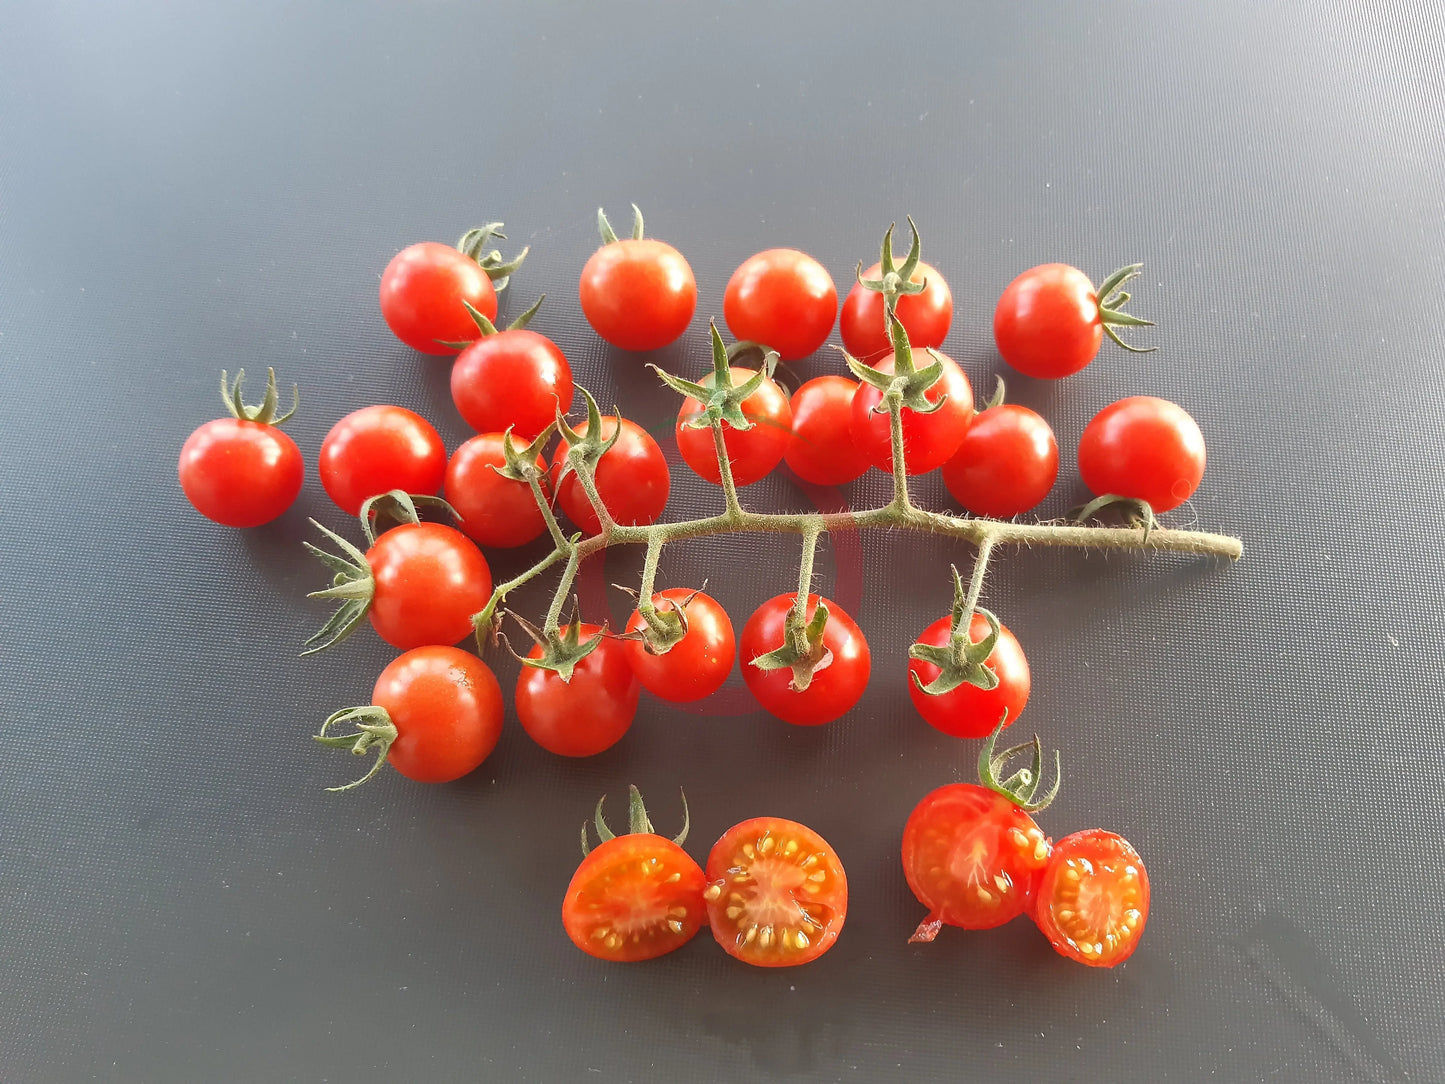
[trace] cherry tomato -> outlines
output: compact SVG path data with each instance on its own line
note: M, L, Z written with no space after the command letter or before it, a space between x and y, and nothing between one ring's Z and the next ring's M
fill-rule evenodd
M1027 910L1049 858L1049 843L1029 814L998 793L977 784L954 783L935 789L918 803L905 825L902 846L903 869L911 891L929 911L910 941L932 941L943 924L975 930L997 927Z
M631 833L603 842L586 856L569 883L562 908L563 926L574 945L590 955L608 961L631 962L655 958L681 947L698 932L707 918L702 896L705 883L702 869L678 844L652 833Z
M408 778L427 783L449 782L472 772L493 751L502 731L504 708L499 684L489 667L474 655L450 646L426 646L407 651L382 670L372 693L372 703L386 710L398 733L387 753L387 762Z
M622 419L622 434L615 444L603 454L595 469L594 480L602 502L618 525L647 525L656 521L665 509L670 489L670 474L663 452L650 434L628 419ZM576 474L571 472L559 484L555 482L568 449L565 438L553 454L550 471L557 493L557 502L570 519L587 534L599 534L601 524ZM616 417L603 415L601 439L609 439L618 426Z
M1168 512L1190 497L1202 479L1206 458L1204 439L1194 419L1177 404L1150 396L1133 396L1116 402L1100 411L1085 428L1079 444L1079 465L1084 482L1097 495L1113 494L1146 501L1156 513Z
M942 467L942 476L948 492L972 514L1005 519L1027 512L1042 501L1054 484L1058 471L1058 447L1052 430L1041 416L1026 407L1003 403L975 415L956 453Z
M784 645L786 617L797 595L792 593L773 597L758 608L745 624L740 642L744 683L768 713L795 725L821 725L840 717L854 706L864 693L871 668L871 655L864 635L852 618L831 600L825 600L829 615L823 633L823 645L833 655L830 664L815 671L807 688L799 692L791 687L794 676L791 667L765 671L751 664L752 660ZM820 596L809 594L806 615L810 621L817 611Z
M703 894L714 938L729 955L755 966L780 967L806 963L824 954L836 940L846 920L848 905L846 874L834 850L820 835L800 823L776 817L761 817L742 822L729 829L712 848L705 868L708 886Z
M380 305L385 322L404 344L432 355L455 354L458 348L444 344L473 341L480 335L476 324L465 308L464 301L493 321L499 308L491 279L475 260L452 247L437 242L423 242L406 247L391 260L383 274L380 287Z
M944 405L932 413L920 414L905 406L901 412L906 468L909 475L923 474L942 466L958 449L973 417L974 405L972 389L966 377L956 363L945 355L939 354L942 365L942 377L924 393L927 401L934 404L946 395ZM886 412L874 413L873 408L882 402L882 391L866 383L861 385L853 397L851 431L858 446L874 465L888 472L893 471L890 419ZM891 354L873 366L886 374L894 372L895 360ZM932 357L920 351L914 357L915 368L922 369L933 363Z
M1103 330L1095 287L1087 275L1072 266L1053 262L1024 271L1003 291L994 314L994 336L1002 358L1025 375L1042 378L1061 378L1081 370L1099 353Z
M787 464L803 481L819 485L841 485L860 477L871 466L868 458L860 451L851 434L851 403L858 386L856 382L840 375L825 375L807 381L793 394L790 404L792 415L792 435L783 453Z
M741 404L742 414L754 423L751 429L739 431L723 421L724 442L736 486L744 486L764 478L782 459L791 437L793 419L788 397L770 377ZM721 484L721 479L712 432L709 428L692 428L684 424L701 416L702 405L690 396L684 400L675 425L675 435L682 457L698 475L715 484ZM730 370L734 387L744 384L756 370L734 365ZM710 372L697 382L705 387L713 387L714 374Z
M595 755L615 745L632 725L640 695L640 684L628 661L625 645L613 639L605 639L577 664L568 683L556 672L523 665L519 675L514 702L519 720L530 737L545 749L560 756L581 757ZM584 641L601 630L597 625L581 624L580 635ZM528 657L541 658L542 648L534 645Z
M493 586L488 562L472 541L454 528L432 523L403 524L383 533L365 555L375 583L368 616L376 632L387 642L400 649L455 644L473 632L472 615L480 611L490 598Z
M445 499L461 517L459 528L479 545L503 548L520 546L535 539L548 529L529 484L500 475L494 468L504 466L503 434L487 433L473 437L458 447L447 466L443 491ZM541 481L544 495L550 500L550 485L545 475ZM546 470L543 456L537 455L536 467Z
M412 494L435 494L442 484L447 464L446 450L435 428L418 414L397 406L378 405L357 409L337 422L323 440L319 455L319 473L325 490L342 510L355 516L366 499L398 488Z
M467 423L479 432L504 432L510 427L518 441L530 441L552 422L558 409L565 414L573 397L573 382L570 367L563 353L550 339L526 328L512 328L481 338L459 354L451 371L451 393L457 409Z
M1031 676L1026 658L1016 638L1007 627L1001 625L999 638L983 665L999 678L997 686L989 691L965 682L950 692L933 695L924 693L910 677L909 693L915 707L929 724L943 733L962 738L984 738L998 726L1007 709L1007 725L1012 725L1025 708L1031 688ZM919 643L944 646L950 642L950 619L946 616L930 625L918 638ZM939 675L939 668L931 662L909 658L909 672L926 686ZM987 620L976 611L971 618L969 630L972 642L981 643L990 632Z
M705 593L671 587L653 595L653 604L660 611L683 610L687 625L683 638L662 654L653 654L642 641L625 641L629 660L643 687L660 699L676 702L689 702L704 698L718 689L727 680L736 656L736 641L731 621L722 606ZM639 611L635 609L624 630L630 633L644 628L646 624Z
M925 282L925 289L920 293L899 295L895 312L904 327L911 345L920 350L926 347L940 348L949 332L953 310L953 300L947 283L937 270L925 262L919 261L910 282ZM845 350L859 360L870 362L892 353L892 344L885 316L885 304L882 292L869 290L856 281L844 302L839 318L839 327ZM863 279L877 280L881 275L881 263L875 263L862 274Z
M673 342L686 330L695 310L697 293L696 282L688 262L676 248L659 240L628 238L605 244L591 255L581 274L579 289L581 307L588 322L602 339L623 349L633 351L656 350Z
M302 487L305 463L293 439L272 424L226 417L202 424L188 437L180 453L178 475L184 494L197 511L210 520L230 527L254 527L274 520L290 507Z
M832 328L837 309L837 294L832 278L818 261L795 249L768 249L749 258L734 272L725 289L724 316L734 338L761 343L777 351L783 361L797 360L821 348Z
M1134 951L1144 931L1149 909L1150 891L1146 869L1137 851L1122 836L1096 829L1068 835L1057 843L1040 882L1033 905L1034 917L1041 931L1059 954L1092 966L1111 967L1126 960Z

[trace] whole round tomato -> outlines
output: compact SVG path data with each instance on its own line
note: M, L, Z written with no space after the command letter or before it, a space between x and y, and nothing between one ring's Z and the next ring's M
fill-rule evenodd
M454 354L458 348L446 344L476 340L479 329L462 302L468 303L490 320L495 320L499 306L491 280L475 260L452 247L436 242L422 242L403 249L387 265L380 283L380 307L386 323L401 341L417 350L433 355Z
M179 482L188 500L204 517L230 527L254 527L274 520L289 508L300 491L304 476L304 461L293 439L272 424L233 418L212 419L194 430L181 449L178 468Z
M1149 881L1143 861L1128 841L1113 833L1096 829L1069 835L1056 844L1037 889L1031 911L1040 930L1059 954L1090 966L1111 967L1126 960L1135 950L1147 922L1150 899Z
M995 309L993 334L1001 356L1019 372L1038 378L1062 378L1083 369L1098 353L1104 332L1094 285L1084 272L1063 263L1039 265L1020 274L1004 291Z
M933 941L942 925L982 930L1002 925L1028 909L1050 856L1049 843L1029 814L998 793L977 784L954 783L933 790L918 803L905 825L902 844L902 861L909 888L929 912L909 941Z
M954 455L963 440L974 413L974 399L969 381L957 364L945 355L939 354L943 375L924 394L927 402L936 403L946 395L943 405L931 413L921 414L905 406L901 411L906 470L909 475L923 474L938 468ZM883 391L864 382L853 397L851 432L860 449L876 467L891 473L893 468L890 418L886 412L875 413L873 408L882 403ZM886 374L894 372L895 358L891 354L873 366ZM934 363L931 356L921 352L914 357L914 365L921 370Z
M714 938L728 954L753 966L780 967L806 963L822 955L834 944L844 924L848 910L847 877L835 851L818 833L797 822L775 817L761 817L742 822L729 829L711 849L706 868L707 887L703 893Z
M502 731L504 711L500 687L490 668L475 655L449 646L426 646L407 651L382 670L372 693L372 703L386 710L398 732L387 753L387 761L402 774L419 782L437 783L455 780L476 769L494 749Z
M1027 512L1046 498L1058 475L1058 447L1050 426L1039 414L1023 406L1004 404L983 410L973 418L956 453L942 466L943 481L950 494L972 514L1005 519Z
M1086 485L1097 495L1113 494L1146 501L1156 513L1168 512L1190 497L1202 479L1206 458L1204 439L1196 422L1184 409L1169 401L1149 396L1134 396L1118 401L1100 411L1085 428L1079 444L1079 467Z
M604 245L592 254L582 271L579 286L580 302L584 315L597 334L611 344L629 351L655 350L674 342L687 328L695 311L697 290L693 272L685 258L675 247L655 239L622 239Z
M657 520L665 508L670 490L670 473L663 452L649 433L628 419L621 419L622 431L615 444L602 455L595 468L594 479L598 494L614 521L620 525L649 525ZM588 535L600 533L601 523L574 471L556 483L568 447L565 437L553 454L550 471L557 491L557 502L570 519ZM602 440L610 439L618 424L617 417L603 415L601 432Z
M825 600L829 615L823 633L823 646L833 655L830 664L814 671L810 684L803 691L792 689L793 671L788 667L765 671L751 664L754 659L784 646L785 620L797 596L794 592L769 599L751 615L739 639L745 684L767 712L794 725L821 725L842 716L856 704L865 691L871 668L871 655L864 635L852 618L831 600ZM810 621L816 612L820 596L809 594L806 615Z
M846 377L831 374L814 378L804 383L791 397L792 434L783 454L787 464L803 481L819 485L841 485L860 477L870 467L870 461L859 449L851 435L852 399L859 385Z
M504 466L503 433L485 433L473 437L459 446L448 464L442 494L460 517L460 529L480 545L504 548L521 546L535 539L548 529L529 484L500 475L494 468ZM541 481L544 495L550 499L550 487L545 475ZM545 460L538 454L535 465L541 470L546 470Z
M479 432L504 432L510 427L517 441L531 441L552 422L558 410L565 414L573 398L573 381L570 367L561 350L550 339L526 328L512 328L482 337L460 353L451 371L451 392L455 405L466 422Z
M741 405L742 413L754 424L749 430L736 430L727 422L723 422L723 439L735 486L744 486L764 478L781 461L791 438L793 419L788 397L772 379L768 377ZM700 418L703 411L702 404L688 396L680 408L674 430L679 449L685 461L698 475L715 484L721 484L721 477L711 428L692 428L684 423ZM756 370L734 365L730 370L734 388L745 384ZM713 387L715 375L710 372L697 382L705 387Z
M562 908L563 927L574 944L589 955L608 961L631 962L655 958L680 948L698 932L707 918L702 896L705 884L702 868L676 843L652 833L631 833L603 842L586 856L569 882Z
M933 695L926 693L910 677L909 694L916 709L930 725L943 733L962 738L983 738L997 728L1007 709L1007 725L1012 725L1023 711L1030 693L1031 677L1027 660L1016 638L1007 627L1001 625L998 640L983 665L998 677L998 684L990 691L965 682L950 692ZM927 627L916 642L938 646L948 645L950 638L950 617L944 617ZM926 686L939 675L939 668L929 661L909 658L909 672ZM970 639L977 644L991 632L987 620L975 611L969 625Z
M897 299L895 314L904 327L910 344L921 351L924 347L941 348L950 328L953 310L951 291L942 275L930 265L920 260L909 280L914 283L925 282L925 289L919 294L902 294ZM893 348L886 319L884 295L855 282L844 302L839 318L839 327L845 350L859 360L870 362L892 353ZM881 277L881 263L875 263L862 274L863 279L876 280Z
M558 672L524 665L519 675L514 702L519 720L529 736L546 750L558 755L576 757L592 756L614 746L632 725L640 695L640 684L629 663L623 643L606 638L576 665L569 681L563 681ZM584 641L600 631L600 626L581 624L580 636ZM543 648L535 644L528 657L541 658Z
M472 615L480 611L490 599L493 584L486 559L471 540L452 527L431 523L403 524L383 533L365 554L375 584L368 614L373 628L388 643L401 649L454 644L473 633Z
M731 621L722 606L706 593L671 587L652 595L653 605L660 611L682 612L686 617L686 633L663 654L654 654L645 643L637 640L624 641L629 660L643 687L661 699L673 702L689 702L701 699L716 691L727 680L736 656L736 641ZM639 610L634 610L626 625L626 632L633 633L647 625Z
M724 317L735 339L757 342L777 351L783 361L790 361L805 357L822 346L832 328L837 309L837 291L829 273L818 261L796 249L768 249L749 258L734 272L725 289Z
M319 474L325 490L342 510L355 516L366 499L398 488L412 494L434 495L442 484L448 462L444 446L435 428L418 414L394 405L374 405L354 411L337 422L323 440L319 455Z

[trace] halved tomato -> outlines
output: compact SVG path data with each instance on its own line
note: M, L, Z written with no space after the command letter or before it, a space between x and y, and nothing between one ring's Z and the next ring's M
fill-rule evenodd
M677 843L655 834L635 833L615 837L594 848L584 859L570 881L563 904L563 925L571 940L586 953L604 960L628 962L655 958L679 948L697 933L708 917L703 902L704 879L702 869Z
M1040 883L1034 907L1034 920L1058 953L1090 966L1111 967L1126 960L1135 950L1147 920L1150 898L1149 880L1142 858L1128 841L1111 832L1093 829L1069 835L1058 842Z

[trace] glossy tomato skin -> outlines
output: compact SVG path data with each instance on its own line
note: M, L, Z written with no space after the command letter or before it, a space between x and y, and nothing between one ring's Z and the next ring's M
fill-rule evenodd
M847 877L835 851L817 832L797 822L775 817L760 817L744 821L729 829L712 848L706 866L705 902L714 938L729 955L757 967L785 967L811 962L833 946L844 924L848 907Z
M560 349L548 338L525 328L503 330L483 337L461 352L451 370L451 392L455 405L465 421L478 432L505 432L510 426L517 441L531 441L553 421L558 410L565 414L570 407L574 387L570 365Z
M383 274L380 287L380 307L386 323L402 342L415 349L433 355L455 354L458 348L444 344L475 341L480 332L462 302L469 303L490 320L495 320L499 306L491 280L477 262L454 248L437 242L423 242L406 247L390 261Z
M225 417L205 423L192 432L181 449L178 468L179 481L189 502L205 517L223 525L241 528L258 526L276 519L292 505L304 480L304 461L292 438L271 424Z
M676 248L659 240L645 239L625 239L603 245L588 260L580 276L579 297L583 313L597 334L609 343L629 351L653 351L674 342L687 329L696 307L697 289L691 266Z
M901 411L906 467L909 475L924 474L941 466L956 453L974 415L974 399L969 381L957 364L945 355L939 354L942 364L942 377L924 393L928 402L934 403L946 396L943 406L931 413L921 414L905 406ZM860 385L852 401L851 432L859 447L875 466L889 473L893 470L890 419L886 412L874 413L873 409L882 402L882 391L866 383ZM891 354L876 363L875 368L886 373L894 372L895 360ZM914 356L915 367L921 370L934 362L930 355L920 352Z
M493 588L489 565L474 543L458 530L435 523L403 524L383 533L365 555L374 579L374 594L367 614L376 632L388 643L400 649L454 644L473 633L471 617L486 605Z
M380 673L373 691L372 703L387 710L398 733L388 752L387 762L408 778L427 783L450 782L476 769L494 749L501 734L504 712L501 688L489 667L476 656L451 646L430 646L409 650L394 660Z
M1171 402L1151 396L1134 396L1115 402L1098 413L1085 428L1079 444L1079 467L1086 485L1097 495L1113 494L1147 501L1156 513L1168 512L1190 497L1201 482L1206 460L1205 442L1196 422L1184 409Z
M798 388L791 398L792 434L783 454L787 464L803 481L818 485L840 485L854 480L867 471L871 463L859 449L851 435L852 399L859 386L856 382L840 375L830 374L811 379Z
M1054 846L1052 856L1039 884L1031 910L1036 923L1055 950L1066 957L1091 966L1112 967L1126 960L1134 951L1144 931L1151 899L1147 872L1138 852L1123 838L1111 832L1095 829L1068 835Z
M366 499L398 488L410 494L434 495L443 483L447 462L445 447L435 428L418 414L397 406L377 405L360 408L338 421L323 440L319 455L319 476L328 494L343 511L355 516Z
M572 942L585 953L607 961L630 962L652 959L678 949L695 935L707 920L703 897L705 884L703 870L678 844L654 834L637 833L618 836L599 845L586 856L569 883L562 907L563 926Z
M653 595L653 604L660 611L685 607L687 626L685 637L661 655L653 654L643 642L635 640L625 642L628 658L643 687L661 699L673 702L689 702L701 699L716 691L727 679L736 657L736 639L730 619L720 604L708 594L679 588L669 588ZM640 613L635 609L624 630L630 634L646 626Z
M950 692L934 695L924 693L910 676L909 693L915 707L929 724L943 733L962 738L983 738L999 726L1007 709L1007 725L1012 726L1024 710L1031 690L1030 670L1025 656L1016 638L1007 627L1001 625L999 638L984 665L999 678L998 685L989 691L965 682ZM943 646L949 642L950 619L946 616L930 625L918 638L919 643ZM938 677L939 669L931 662L909 658L909 671L926 685ZM973 613L970 624L970 638L977 644L989 634L989 624L981 614Z
M1020 373L1039 378L1061 378L1081 370L1097 355L1104 333L1094 286L1085 273L1067 264L1054 263L1037 266L1022 273L1006 288L997 305L994 317L994 337L1002 358Z
M442 495L461 517L458 527L480 546L510 548L526 544L546 531L546 524L530 486L526 483L502 476L494 468L504 466L503 433L487 433L474 436L459 446L448 462ZM550 500L550 486L545 475L541 481L544 495ZM546 470L545 460L538 454L535 462L539 470Z
M1003 796L980 785L955 783L933 790L918 803L905 825L902 844L902 861L908 886L929 913L911 940L932 940L941 924L970 929L986 929L1000 926L1028 910L1049 859L1050 844L1030 815Z
M742 403L742 413L754 423L750 430L738 430L723 422L723 437L736 487L752 484L769 474L783 458L792 434L793 419L788 397L770 377ZM711 428L690 428L686 423L700 417L703 409L697 400L687 397L679 410L674 431L680 452L687 463L698 475L715 484L722 484ZM734 365L731 370L734 387L747 383L756 370ZM709 373L697 382L706 387L713 387L714 374Z
M973 515L1007 519L1031 510L1047 496L1058 475L1058 451L1056 439L1048 423L1037 413L1020 405L1002 404L975 415L956 453L943 466L942 475L947 491Z
M837 292L831 276L817 260L795 249L768 249L749 258L734 272L725 289L724 317L735 339L761 343L777 351L783 361L798 360L821 348L831 330L837 310Z
M629 663L623 644L606 638L575 666L570 682L564 682L556 672L523 665L519 675L514 702L519 720L530 737L545 749L557 755L573 757L593 756L615 745L626 733L633 721L640 696L640 684ZM580 636L584 641L599 631L599 626L582 624ZM542 648L535 645L528 657L541 658Z
M920 261L909 281L926 283L924 291L918 294L900 295L897 301L896 314L906 333L910 344L921 351L924 347L941 348L950 328L953 311L953 301L948 284L935 267ZM893 352L885 314L885 304L882 292L869 290L856 281L844 302L839 318L839 328L845 350L854 357L870 363ZM877 280L881 277L881 263L875 263L862 274L862 279Z
M763 708L773 715L795 725L821 725L839 718L857 703L866 688L871 668L871 654L863 633L854 620L833 601L825 600L829 614L822 640L833 656L831 664L814 672L810 685L800 692L789 687L794 677L791 668L764 671L753 665L752 660L784 645L786 615L796 599L795 593L777 596L761 605L748 620L739 638L744 682ZM809 620L815 615L820 596L809 594L806 613Z
M622 419L622 432L617 441L600 459L595 469L594 480L603 503L617 524L643 526L655 522L665 509L670 489L670 472L663 452L650 434L630 420ZM563 440L554 452L550 469L559 505L571 521L589 535L600 533L601 523L574 471L556 483L568 447ZM618 424L616 417L605 415L601 417L603 439L610 439Z

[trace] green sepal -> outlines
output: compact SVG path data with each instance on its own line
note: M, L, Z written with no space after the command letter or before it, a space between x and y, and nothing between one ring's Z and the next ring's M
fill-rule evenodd
M583 395L587 413L586 429L579 435L567 423L559 405L556 409L554 425L563 443L567 446L555 483L559 485L563 479L583 466L594 470L602 457L613 447L620 438L622 431L620 410L614 405L613 414L618 420L610 437L602 438L603 423L600 410L593 396L584 388L579 385L576 389Z
M436 340L441 344L455 350L463 350L473 345L479 340L498 334L499 330L490 318L471 305L466 299L462 299L463 305L478 330L478 339L459 341ZM525 328L537 313L545 299L546 295L542 293L532 305L521 313L505 329L514 330Z
M604 246L618 242L618 237L606 216L604 209L599 207L598 212L598 229ZM635 202L632 206L633 214L633 224L631 236L633 240L641 240L644 235L644 226L642 213Z
M1158 346L1140 348L1125 342L1113 328L1120 326L1137 327L1156 326L1153 322L1123 311L1123 307L1131 300L1131 294L1121 289L1123 285L1140 274L1143 264L1137 263L1120 268L1109 275L1096 289L1095 294L1098 301L1099 315L1103 330L1117 345L1130 352L1145 353L1156 351Z
M644 622L643 626L631 632L618 634L615 639L639 641L649 653L655 655L665 654L684 639L688 630L687 607L703 588L699 589L680 601L662 597L663 609L651 602L643 603L639 592L619 584L612 585L635 599L637 609Z
M913 234L909 252L901 267L895 266L892 242L893 233L896 223L889 225L882 242L880 260L880 277L874 281L861 278L862 262L858 266L855 277L864 288L884 295L886 312L895 310L897 298L902 295L912 295L922 293L926 288L926 282L912 282L912 276L917 268L921 254L921 239L914 222L909 215L907 220Z
M825 600L819 598L813 617L803 623L795 606L790 608L785 618L783 644L775 650L753 658L750 663L764 672L786 668L792 669L791 689L800 692L808 688L815 674L831 665L833 658L832 652L823 644L823 634L830 615Z
M987 410L997 408L1005 403L1006 389L1004 378L1000 375L996 375L996 385L993 394L978 413L982 413Z
M221 370L220 384L222 399L229 413L237 419L278 427L291 417L299 407L299 388L293 384L293 402L291 408L281 415L276 414L279 401L274 370L268 367L266 388L261 405L247 406L242 399L242 389L245 373L244 369L238 370L233 382L228 381L227 370Z
M494 290L499 292L507 287L511 274L518 269L530 251L530 246L525 246L512 260L506 260L497 249L485 250L492 238L506 239L506 235L501 232L504 223L496 222L468 230L457 243L456 248L465 255L477 262L492 281Z
M546 476L547 470L537 468L537 461L557 428L557 422L552 422L524 448L519 450L512 439L513 427L509 426L502 436L503 465L492 464L490 468L501 477L528 484Z
M629 826L627 834L658 834L648 814L640 790L634 785L629 785ZM605 843L617 837L606 823L603 813L605 793L599 800L595 808L592 824L596 831L600 842ZM685 843L690 829L690 816L685 792L680 792L684 815L684 823L680 832L671 841L680 846ZM590 853L591 849L588 833L589 822L584 821L581 830L581 846L584 857Z
M985 740L978 758L978 772L981 785L1003 796L1026 812L1033 813L1046 808L1058 794L1061 781L1061 760L1059 752L1055 750L1054 783L1042 797L1037 796L1041 785L1043 757L1041 744L1037 734L1031 741L1014 746L1001 753L995 753L997 738L1006 725L1008 712L1004 709L1000 722ZM1030 750L1032 754L1030 767L1021 768L1009 775L1004 774L1010 760L1019 754Z
M378 755L369 770L361 777L346 785L326 788L330 792L348 791L368 781L380 771L398 734L397 729L387 710L375 704L339 710L326 719L313 740L324 745L347 749L356 756L364 755L375 748ZM342 735L330 735L326 732L331 726L354 722L357 726L354 732Z
M516 613L506 611L542 649L541 657L535 658L520 655L507 644L508 649L523 666L554 671L564 683L569 683L576 665L597 648L608 634L605 626L583 642L580 631L581 625L580 615L575 609L572 619L563 629L544 632Z
M926 686L913 670L909 671L910 679L919 690L929 695L942 695L967 684L986 690L995 689L999 683L998 675L984 664L994 651L1001 633L1001 626L996 616L982 607L970 612L966 605L966 594L956 566L951 569L955 587L948 644L936 645L914 642L907 651L910 658L930 663L939 669L939 674ZM972 612L976 612L988 622L989 631L981 640L974 642L971 637Z
M743 431L751 429L754 424L742 411L742 405L773 374L779 355L773 350L766 351L762 365L741 385L733 386L729 355L713 320L710 324L713 361L713 382L711 387L670 374L655 365L651 366L667 386L681 394L697 400L703 408L695 416L684 423L688 428L709 429L715 422L725 422L733 429Z
M459 523L462 518L455 508L442 497L425 494L410 494L399 488L367 498L361 505L358 517L369 544L374 545L379 535L395 526L421 523L419 507L445 512ZM390 524L379 531L377 525L390 520Z
M1142 527L1145 541L1158 525L1157 519L1150 503L1142 499L1112 494L1106 494L1095 498L1083 506L1070 510L1065 518L1082 523L1096 517L1106 509L1114 509L1134 513L1133 525Z
M332 553L308 542L303 542L304 547L334 573L332 587L308 593L308 597L339 600L340 604L322 628L305 641L302 655L318 652L339 643L352 633L367 613L374 593L375 581L364 553L339 535L312 518L311 523L338 546L345 556Z
M884 396L873 409L873 413L888 413L890 401L921 414L930 414L941 408L947 400L946 393L933 402L926 398L926 392L942 379L943 362L931 348L926 351L934 361L921 370L915 368L912 349L905 329L894 313L889 312L890 337L893 346L894 372L886 373L844 352L846 365L859 379L882 392Z

